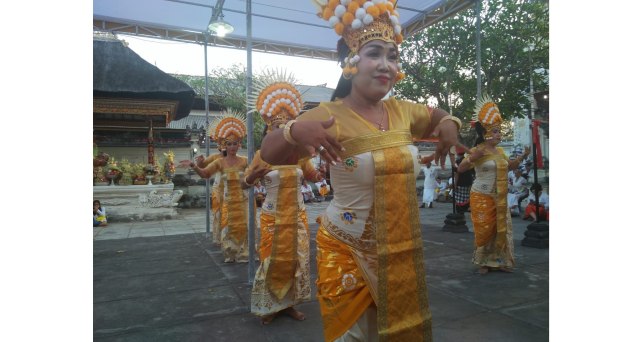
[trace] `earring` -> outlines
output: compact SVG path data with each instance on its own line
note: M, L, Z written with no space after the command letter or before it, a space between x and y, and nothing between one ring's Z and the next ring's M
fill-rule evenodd
M352 52L348 56L344 58L344 62L345 66L343 68L343 77L348 80L354 75L358 73L358 69L356 65L359 61L360 60L360 56Z
M397 64L398 68L398 73L397 73L395 78L395 82L398 82L405 78L405 74L401 71L402 67L402 63L399 63Z

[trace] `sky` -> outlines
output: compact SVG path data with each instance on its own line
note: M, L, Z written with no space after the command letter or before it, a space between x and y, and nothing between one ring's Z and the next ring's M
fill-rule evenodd
M164 72L174 74L204 75L204 46L200 45L125 35L118 35L118 39L123 39L129 43L129 47L148 62L155 65ZM325 84L330 88L335 88L341 71L336 61L313 59L254 52L252 56L253 74L258 74L266 68L284 68L295 76L299 83L305 85L318 85ZM214 47L207 47L207 66L210 71L215 68L224 68L239 63L246 66L247 59L245 50Z

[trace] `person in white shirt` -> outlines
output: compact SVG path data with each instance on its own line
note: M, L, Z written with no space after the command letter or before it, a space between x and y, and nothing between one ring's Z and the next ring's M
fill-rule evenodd
M510 209L513 215L518 215L520 212L520 202L526 198L529 192L526 186L527 181L522 175L521 169L514 169L514 176L509 182L507 200L507 204Z
M436 180L436 176L437 170L431 166L431 162L426 162L424 166L420 167L425 176L423 186L423 190L422 203L420 208L425 208L425 206L429 208L433 208L433 203L435 199L435 190L437 186Z
M301 190L303 197L303 199L305 203L309 202L315 199L315 195L314 194L311 186L307 183L306 179L302 180Z
M452 180L450 181L443 179L438 178L436 179L437 185L437 200L440 201L445 201L445 202L449 200L450 184L452 184ZM443 197L443 199L440 198Z
M320 181L315 183L316 185L316 189L318 189L318 193L319 193L321 198L317 199L319 201L323 201L327 195L328 195L331 190L331 186L328 184L326 179L324 179Z

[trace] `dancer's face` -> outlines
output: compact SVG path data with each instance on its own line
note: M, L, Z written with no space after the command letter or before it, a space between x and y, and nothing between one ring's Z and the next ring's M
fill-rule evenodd
M238 150L240 147L240 142L236 141L228 141L226 144L226 150L228 155L236 156Z
M358 53L360 59L357 65L358 71L353 77L352 86L352 90L361 93L365 98L382 99L393 87L398 70L398 53L396 44L379 40L374 40L365 44Z
M487 142L495 146L496 145L501 142L501 137L502 137L501 133L501 129L499 127L495 127L490 130L488 138L485 139Z

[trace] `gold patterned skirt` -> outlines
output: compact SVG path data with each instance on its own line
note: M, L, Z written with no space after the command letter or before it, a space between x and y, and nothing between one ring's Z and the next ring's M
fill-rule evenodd
M215 245L219 245L221 242L221 204L219 198L220 194L216 191L214 191L210 194L212 195L211 200L212 225L212 240Z
M220 225L221 229L221 244L224 258L224 262L248 262L249 255L247 234L248 228L246 219L234 221L229 219L229 204L224 201L221 212L221 221ZM240 240L235 237L239 235L244 237ZM245 210L242 214L246 214ZM230 210L232 211L236 208Z
M499 248L496 243L497 231L497 208L495 200L492 196L472 191L470 195L471 221L472 219L475 238L475 248L472 260L474 264L481 266L492 267L513 267L515 264L513 253L514 248L513 243L513 239L512 224L510 215L505 215L506 223L506 232L505 243L503 247Z
M324 336L326 341L333 341L347 332L369 307L374 305L374 301L349 247L329 234L321 224L317 234L317 255L318 277L317 281L318 299L320 306L323 324Z
M291 275L293 279L291 287L280 300L270 289L269 279L268 275L279 270L269 270L272 264L271 253L274 239L276 219L274 216L263 213L260 216L260 231L261 229L259 254L261 263L257 269L251 294L251 312L259 316L264 316L276 313L299 303L310 300L310 268L309 261L310 257L309 248L309 231L306 212L305 210L298 211L297 230L297 264L294 274ZM282 241L282 243L293 243L290 241Z

